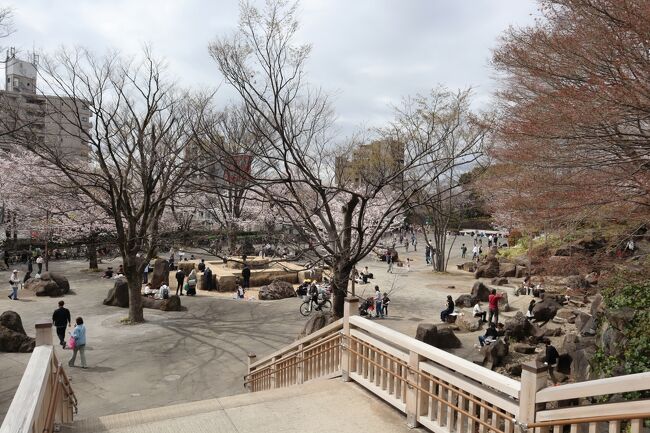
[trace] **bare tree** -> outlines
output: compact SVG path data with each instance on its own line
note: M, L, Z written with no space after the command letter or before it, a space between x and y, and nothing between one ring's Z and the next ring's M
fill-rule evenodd
M159 239L161 218L170 198L183 187L185 180L194 170L185 157L185 150L191 139L191 131L185 126L193 120L185 118L189 110L183 108L183 96L166 79L163 66L146 48L138 61L128 60L114 52L99 58L83 48L72 51L61 50L53 57L42 60L40 67L46 91L55 96L48 96L49 117L66 133L87 143L91 151L89 159L71 157L55 141L40 139L35 132L15 134L22 145L59 169L69 181L69 185L84 195L114 220L116 237L129 287L129 319L133 322L144 321L141 298L141 277L144 267L154 255ZM93 117L92 127L88 128L88 110Z
M420 216L426 242L432 246L435 252L432 256L433 269L440 272L446 271L449 255L447 249L447 235L452 221L458 221L460 212L460 202L459 197L463 190L460 186L460 178L463 173L471 168L483 154L483 145L487 129L471 111L470 107L471 93L470 89L454 93L441 87L434 90L427 96L419 96L413 99L407 99L397 111L397 119L387 133L392 139L402 142L412 142L423 148L430 148L430 152L425 155L420 165L407 172L407 186L411 188L417 185L418 193L413 195L410 204L416 214ZM425 227L423 219L430 223L431 239Z
M439 140L430 140L426 146L414 140L402 143L382 143L369 147L353 143L337 151L332 142L333 114L326 94L306 83L304 69L310 50L309 45L296 45L294 40L298 26L295 4L289 5L282 1L270 1L263 12L247 3L242 4L239 30L233 36L220 38L210 45L210 51L225 79L241 96L251 132L262 140L262 145L250 152L265 165L264 175L250 178L251 190L271 203L275 218L291 227L307 242L312 253L331 268L335 315L342 315L350 275L355 265L372 251L386 231L402 219L409 208L409 201L423 186L416 174L407 178L405 173L424 164L432 148L442 146L447 132L440 130ZM395 149L390 160L377 158L385 164L359 174L342 176L335 166L345 164L344 156L361 155L373 148Z

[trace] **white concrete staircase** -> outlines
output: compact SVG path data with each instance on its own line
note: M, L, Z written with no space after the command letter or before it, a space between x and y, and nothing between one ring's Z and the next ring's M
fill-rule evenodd
M62 427L61 431L67 433L170 433L174 432L195 433L266 433L316 432L357 433L366 431L397 432L420 431L406 427L402 414L353 383L345 383L338 379L315 381L292 387L200 401L76 421L71 425Z

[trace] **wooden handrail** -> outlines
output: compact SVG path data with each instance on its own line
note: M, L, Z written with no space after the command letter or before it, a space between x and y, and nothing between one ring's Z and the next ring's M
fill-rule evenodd
M244 386L255 381L271 376L279 371L282 371L316 357L323 353L325 353L333 350L341 346L338 345L319 350L309 356L304 357L289 364L283 365L275 370L269 371L265 371L272 366L292 359L291 357L279 359L274 363L252 372L244 376L245 381ZM292 354L296 356L306 351L311 350L320 346L324 343L329 342L336 338L329 338L319 342L313 346L309 346L305 348L300 352L296 352ZM332 337L339 337L339 334L332 334ZM249 378L255 374L254 378Z
M276 357L297 350L300 345L304 345L331 333L340 330L343 325L343 319L338 319L338 320L326 326L314 333L310 334L271 354L253 363L249 366L249 370L255 369L268 362L273 360Z
M650 372L634 374L581 382L553 387L545 388L537 392L536 401L540 403L579 398L622 393L626 392L641 391L647 390L650 385Z
M52 384L53 390L49 401L44 424L43 433L52 433L53 429L54 422L54 418L56 413L56 406L58 402L58 397L59 391L62 387L60 381L60 379L62 368L60 364L58 364L54 379Z
M529 429L534 428L549 427L559 425L581 424L614 421L633 420L638 419L642 420L646 419L650 419L650 412L647 412L639 414L624 414L604 416L587 417L583 418L568 419L530 423L529 423L524 426Z
M391 344L399 346L416 353L432 361L498 390L517 399L521 388L520 382L478 365L459 357L391 329L368 320L359 316L353 316L349 318L350 325L364 330L374 336Z

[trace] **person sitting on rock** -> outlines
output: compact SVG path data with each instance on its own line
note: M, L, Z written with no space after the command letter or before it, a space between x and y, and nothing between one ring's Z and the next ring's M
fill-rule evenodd
M163 283L157 293L155 293L154 298L157 299L168 299L169 297L170 290L168 285L164 284Z
M153 297L155 294L156 293L152 290L151 285L147 283L144 288L143 291L144 296L147 297Z
M484 335L478 337L479 343L481 348L487 344L490 344L496 340L498 336L498 331L497 331L495 323L491 322L490 322L489 326Z
M113 271L112 267L108 267L105 271L103 276L101 277L104 278L109 279L113 278Z
M206 268L205 262L204 259L201 259L201 260L197 267L200 272L204 272Z
M487 312L481 309L480 302L477 302L473 308L473 317L481 317L480 321L484 323L487 322L486 315L487 317Z
M442 322L447 322L448 317L453 313L455 305L451 295L448 295L447 298L447 304L446 302L447 307L441 312L440 317Z
M534 299L533 298L529 304L528 309L526 313L526 318L530 320L531 319L534 317L533 310L536 303Z

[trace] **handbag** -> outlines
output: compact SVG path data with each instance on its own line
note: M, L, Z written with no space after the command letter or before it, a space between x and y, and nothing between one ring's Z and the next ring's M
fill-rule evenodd
M70 349L74 349L76 346L75 338L72 335L69 339L68 344L68 346Z

